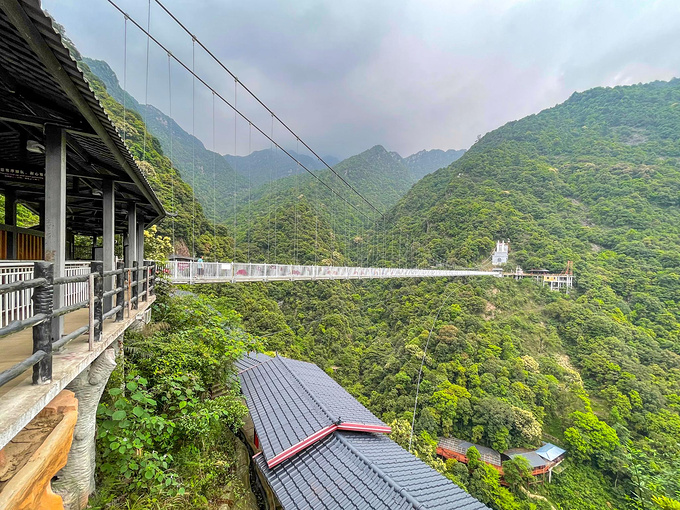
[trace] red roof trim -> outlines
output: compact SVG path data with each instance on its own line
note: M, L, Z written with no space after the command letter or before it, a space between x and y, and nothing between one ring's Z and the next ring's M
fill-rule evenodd
M387 433L391 433L391 429L389 426L369 425L354 423L343 423L339 425L334 424L322 429L277 455L267 462L268 467L272 468L291 457L337 430L343 430L364 432Z
M302 450L313 444L319 440L331 434L337 429L337 425L334 424L322 429L277 455L267 462L268 467L271 468L286 460Z
M375 425L371 425L356 423L346 422L342 422L338 427L339 430L343 430L365 432L384 433L388 434L391 433L391 427L387 426Z

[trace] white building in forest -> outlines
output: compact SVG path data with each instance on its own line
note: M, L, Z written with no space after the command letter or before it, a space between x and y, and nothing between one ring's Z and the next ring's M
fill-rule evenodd
M492 256L492 265L497 266L503 265L508 262L509 248L509 243L504 241L497 241L496 248Z

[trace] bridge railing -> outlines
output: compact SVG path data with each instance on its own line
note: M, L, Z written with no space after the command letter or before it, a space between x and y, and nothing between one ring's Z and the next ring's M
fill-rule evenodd
M46 384L52 380L52 353L87 332L90 351L94 348L94 342L101 341L103 324L106 319L115 316L115 321L123 321L126 306L131 317L132 308L137 308L140 301L147 301L154 290L156 270L155 262L147 261L141 266L135 264L127 269L120 260L115 270L105 271L101 261L67 263L64 277L54 277L54 264L46 262L1 262L0 301L4 307L1 316L5 321L0 328L0 339L32 327L33 352L29 357L0 373L0 387L33 367L33 384ZM57 339L53 339L52 320L82 308L90 308L87 324ZM62 306L54 310L54 288L60 286L64 297ZM104 300L115 296L115 305L104 311ZM105 278L113 278L114 282L110 290L104 291Z
M356 279L379 278L472 276L502 276L493 272L470 270L442 270L402 268L379 268L363 267L295 265L254 263L229 263L186 261L169 261L162 266L164 271L169 275L174 283L196 283L252 281L339 279Z

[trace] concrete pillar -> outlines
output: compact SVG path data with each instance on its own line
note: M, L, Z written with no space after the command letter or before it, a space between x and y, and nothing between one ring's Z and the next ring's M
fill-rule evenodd
M136 260L137 254L137 208L135 203L128 203L128 229L127 233L128 247L125 259L125 267L132 267L132 261Z
M5 200L4 223L9 226L16 226L17 222L16 192L13 188L7 187L5 191ZM17 256L17 232L7 231L7 248L6 257L10 260L16 260Z
M103 352L93 363L82 372L66 387L73 392L78 400L78 416L66 466L57 473L57 479L52 484L52 489L63 497L65 510L79 510L86 507L88 496L95 490L95 448L96 414L99 401L111 374L116 365L114 348L110 347Z
M103 254L103 263L104 271L110 271L115 269L115 253L114 249L115 237L115 194L114 183L111 179L102 181L103 195L103 234L102 252ZM113 288L114 277L108 277L104 279L104 291L107 292ZM105 298L104 305L104 313L111 309L113 300L112 296Z
M45 261L54 263L54 278L65 276L66 236L66 147L64 131L60 128L52 125L45 125L45 210L44 214L45 236L44 242L45 252ZM60 339L63 329L63 317L52 320L52 342ZM63 286L54 286L54 309L63 306Z

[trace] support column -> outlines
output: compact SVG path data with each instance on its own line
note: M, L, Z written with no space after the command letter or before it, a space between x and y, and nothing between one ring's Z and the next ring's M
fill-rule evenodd
M45 253L45 261L54 263L53 274L55 278L65 276L66 234L66 146L64 133L61 128L46 124L45 129L45 209L44 213L45 237L44 241ZM51 342L59 340L63 332L63 316L52 320L52 329ZM54 286L54 308L60 308L63 304L63 286Z
M16 226L17 213L16 200L16 193L13 188L7 187L5 191L5 200L4 223L9 226ZM7 247L6 258L10 260L17 260L17 233L12 231L7 231Z
M103 265L104 271L111 271L115 269L115 254L114 250L115 234L115 194L114 183L111 179L102 181L103 195ZM104 291L106 292L114 288L113 285L114 277L108 277L104 279ZM104 300L104 314L111 309L113 300L111 295Z
M96 414L99 401L111 374L116 365L114 350L113 346L103 351L98 358L68 385L67 389L73 391L78 401L78 416L66 466L57 473L57 479L52 484L53 490L62 496L64 503L64 508L68 510L78 510L87 506L88 496L95 490L95 448Z
M145 275L141 268L144 264L144 230L145 226L143 222L138 221L137 226L137 261L140 268L138 275L137 295L139 296L143 290L143 286L142 281L145 280ZM140 305L141 297L138 302Z
M144 235L145 225L142 221L138 221L137 226L137 247L136 245L137 253L137 261L139 262L140 266L143 265L144 257Z
M125 259L125 267L132 267L132 261L137 260L137 209L136 204L132 202L128 204L128 228L127 233L128 247Z

